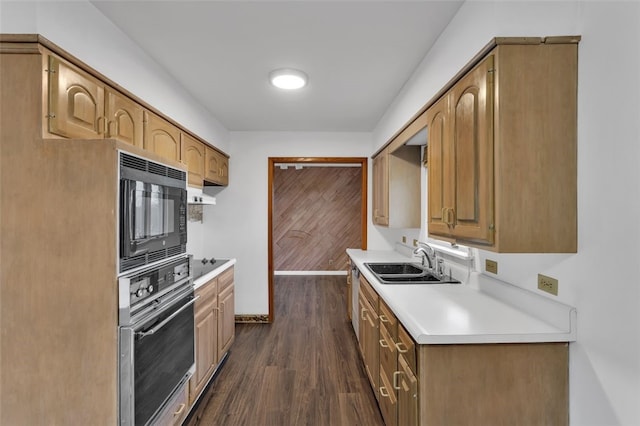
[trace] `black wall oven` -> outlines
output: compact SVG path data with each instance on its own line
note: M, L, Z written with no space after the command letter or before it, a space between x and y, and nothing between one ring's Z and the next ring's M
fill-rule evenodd
M120 231L119 240L119 272L121 273L175 256L186 253L187 231L186 219L187 209L186 172L120 151L120 176L119 201L120 205L119 224Z
M120 426L151 425L162 412L170 398L185 387L195 368L194 331L194 295L190 257L184 257L153 268L143 270L119 279L119 376Z

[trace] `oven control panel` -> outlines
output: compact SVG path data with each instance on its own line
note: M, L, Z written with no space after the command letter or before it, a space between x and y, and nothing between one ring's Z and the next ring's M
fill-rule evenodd
M152 299L161 295L163 291L169 288L174 284L190 278L191 274L191 257L186 257L176 260L170 261L169 263L151 268L120 279L121 293L121 297L123 296L124 288L128 286L128 305L133 306L148 299ZM125 301L121 300L121 305Z

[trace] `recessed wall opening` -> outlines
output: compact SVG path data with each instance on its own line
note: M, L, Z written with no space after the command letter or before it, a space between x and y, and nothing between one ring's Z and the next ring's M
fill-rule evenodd
M273 322L273 288L275 275L345 275L348 262L346 248L366 248L367 158L269 158L269 320Z

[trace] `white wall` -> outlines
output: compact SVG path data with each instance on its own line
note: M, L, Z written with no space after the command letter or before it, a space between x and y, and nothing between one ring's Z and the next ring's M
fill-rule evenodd
M210 113L182 88L183 87L136 44L86 0L76 0L68 2L50 1L21 1L15 2L2 0L0 4L0 33L39 33L191 131L224 151L228 150L228 133Z
M268 314L268 266L267 262L268 248L268 181L268 157L368 157L371 153L371 139L368 133L231 132L230 156L230 187L216 191L208 187L207 192L212 194L216 192L217 206L204 207L204 224L190 223L189 238L197 236L204 239L204 243L188 243L195 251L202 249L203 253L194 252L195 257L233 257L237 259L235 274L236 296L236 313L253 315Z
M559 279L559 301L575 306L578 313L578 341L570 346L570 417L572 425L640 425L640 221L640 141L640 2L485 2L469 1L464 4L376 128L373 136L375 147L379 147L414 114L474 55L494 36L582 35L579 52L578 147L578 219L579 237L577 254L543 255L524 254L500 255L477 250L482 265L487 257L499 262L499 278L523 288L537 292L537 272Z

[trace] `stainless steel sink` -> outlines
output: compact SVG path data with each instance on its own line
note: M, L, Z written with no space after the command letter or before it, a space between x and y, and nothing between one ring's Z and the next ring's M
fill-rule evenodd
M445 276L439 277L426 268L419 264L402 262L395 263L366 263L364 264L376 277L382 284L459 284L459 281Z

